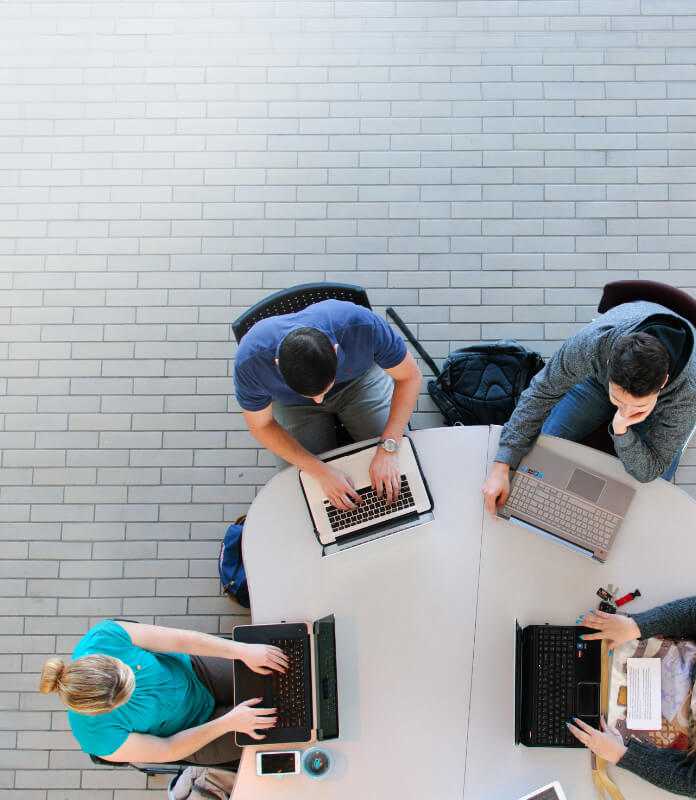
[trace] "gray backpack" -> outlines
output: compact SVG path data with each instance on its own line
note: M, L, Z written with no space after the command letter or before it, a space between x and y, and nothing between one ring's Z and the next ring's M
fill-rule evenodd
M168 800L229 800L235 783L236 773L209 766L189 766L178 775L172 779L168 789Z

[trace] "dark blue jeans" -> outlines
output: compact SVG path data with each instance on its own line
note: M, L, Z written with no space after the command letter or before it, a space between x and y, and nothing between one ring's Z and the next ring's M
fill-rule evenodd
M542 427L542 433L578 442L582 441L598 427L609 424L616 412L616 407L610 402L606 389L593 378L573 386L555 406ZM682 452L680 448L671 464L661 477L670 481L676 472ZM641 426L636 426L637 432Z

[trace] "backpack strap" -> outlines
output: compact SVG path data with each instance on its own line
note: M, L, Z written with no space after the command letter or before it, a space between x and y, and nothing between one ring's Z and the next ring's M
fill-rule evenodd
M616 784L606 772L607 762L591 753L592 779L600 800L625 800L624 796ZM609 704L610 665L608 651L608 646L606 640L601 641L601 670L600 693L600 711L606 720Z
M411 331L406 324L392 307L387 307L386 312L387 316L391 318L399 329L415 349L428 366L436 378L440 375L440 371L432 357L427 352Z

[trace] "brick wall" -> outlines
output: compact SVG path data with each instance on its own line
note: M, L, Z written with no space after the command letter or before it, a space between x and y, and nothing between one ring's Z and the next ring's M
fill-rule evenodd
M0 568L0 800L135 800L156 795L135 772L94 770L75 747L58 704L34 692L44 655L68 652L89 624L107 614L215 631L228 631L240 610L218 596L214 562L224 523L242 512L273 471L246 431L231 394L232 339L229 323L242 309L278 287L327 278L363 283L378 311L393 303L437 358L463 343L512 335L547 355L591 317L605 281L639 276L696 289L696 7L693 0L435 0L428 2L325 0L12 2L0 6ZM696 455L690 450L677 480L696 495ZM420 427L440 423L424 396L415 419Z

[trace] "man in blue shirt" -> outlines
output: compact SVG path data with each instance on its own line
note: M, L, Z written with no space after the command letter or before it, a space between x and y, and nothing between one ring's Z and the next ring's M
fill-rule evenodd
M268 318L257 322L242 339L236 357L234 372L235 392L249 430L258 441L282 460L310 473L319 481L332 504L341 509L352 509L361 499L345 474L319 459L314 455L336 447L335 417L339 418L355 441L379 436L382 442L371 463L370 474L373 487L391 503L398 495L400 483L398 448L421 389L421 372L400 336L394 333L385 321L368 309L345 301L327 300L312 305L299 312Z

